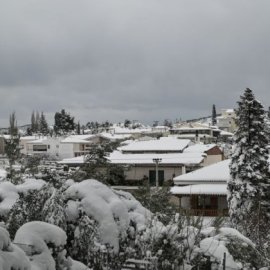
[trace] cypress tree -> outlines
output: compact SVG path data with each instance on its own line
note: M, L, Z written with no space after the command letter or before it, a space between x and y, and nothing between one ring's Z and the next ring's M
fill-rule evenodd
M48 124L45 117L44 113L42 111L39 124L40 129L40 133L43 135L48 135L49 133L49 129Z
M10 137L9 139L5 139L5 152L7 157L9 161L9 171L8 178L9 178L11 182L16 183L20 179L16 179L15 175L16 175L15 171L13 167L15 164L16 160L18 160L20 156L20 150L19 146L20 138L18 130L15 112L13 112L10 116L10 122L9 131Z
M37 110L35 117L35 126L36 132L40 132L40 115L38 111Z
M216 116L217 118L216 112L216 108L214 104L213 103L212 112L212 124L214 127L217 123L217 119Z
M36 128L36 119L34 111L33 110L31 117L31 127L32 133L35 133L37 131Z

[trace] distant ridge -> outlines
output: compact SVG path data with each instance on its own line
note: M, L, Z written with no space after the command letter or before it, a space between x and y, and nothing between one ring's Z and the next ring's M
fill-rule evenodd
M27 128L31 127L31 124L26 124L24 125L18 126L18 129L21 130L26 131L27 129ZM0 126L0 132L1 134L9 132L8 131L8 127L1 128Z

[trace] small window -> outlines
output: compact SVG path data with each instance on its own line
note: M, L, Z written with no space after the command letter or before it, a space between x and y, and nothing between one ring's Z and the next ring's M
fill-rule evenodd
M50 149L50 145L47 145L48 148L46 149Z

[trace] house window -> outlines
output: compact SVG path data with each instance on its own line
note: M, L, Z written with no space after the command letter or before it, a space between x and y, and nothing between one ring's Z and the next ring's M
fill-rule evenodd
M47 145L33 145L33 151L36 152L46 152L47 150Z
M50 149L50 145L47 145L47 148Z

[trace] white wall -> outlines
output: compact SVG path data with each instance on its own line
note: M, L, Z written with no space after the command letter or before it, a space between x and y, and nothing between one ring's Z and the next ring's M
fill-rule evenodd
M135 166L131 166L129 170L125 172L126 178L126 180L141 180L145 177L143 176L149 177L149 172L150 170L154 170L156 169L155 166L141 166L137 165ZM159 169L164 171L164 180L166 181L171 180L176 176L182 174L182 169L180 166L172 167L166 167L160 166Z

